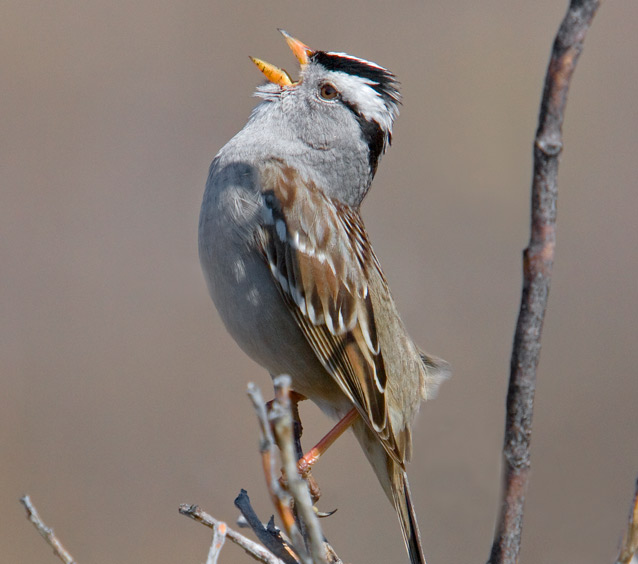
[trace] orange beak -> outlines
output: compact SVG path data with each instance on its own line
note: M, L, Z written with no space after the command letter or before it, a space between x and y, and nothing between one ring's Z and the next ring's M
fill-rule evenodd
M285 70L264 61L251 56L250 58L255 65L259 68L269 81L283 87L292 85L293 82L289 74Z
M250 57L254 64L258 67L268 80L282 87L290 86L294 84L289 74L283 69L254 57ZM288 45L299 62L303 66L308 64L310 56L315 52L297 39L293 37L283 30L279 29L286 40Z
M284 30L280 29L278 30L284 37L289 47L301 65L306 65L309 61L309 57L315 52L299 40L293 37Z

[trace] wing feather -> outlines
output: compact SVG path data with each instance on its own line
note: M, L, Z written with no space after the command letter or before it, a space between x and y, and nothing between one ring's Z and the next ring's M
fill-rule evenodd
M263 201L264 205L263 226L257 240L284 300L319 360L379 437L390 455L402 465L405 458L405 446L401 431L396 438L389 421L386 393L387 377L375 323L374 314L368 283L372 268L375 276L383 277L358 213L351 208L326 196L310 182L304 182L295 171L279 162L273 162L262 170Z

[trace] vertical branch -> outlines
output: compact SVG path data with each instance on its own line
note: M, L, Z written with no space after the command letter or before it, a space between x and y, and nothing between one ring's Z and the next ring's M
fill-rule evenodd
M248 388L248 394L255 409L260 427L260 451L262 458L262 465L266 479L267 487L273 504L288 534L296 534L296 527L294 517L289 505L289 495L280 487L275 466L275 443L262 395L258 387L253 383L249 383Z
M570 81L583 46L584 38L599 5L599 0L572 0L555 39L546 77L534 147L534 163L531 204L531 229L530 240L523 257L523 288L511 359L503 453L504 457L503 484L500 513L489 560L490 564L517 563L520 548L524 502L529 477L532 418L536 373L540 352L542 326L548 298L554 256L558 166L562 145L562 125Z
M299 519L303 526L305 537L313 564L326 564L326 549L323 534L316 514L314 510L308 484L299 474L294 444L293 427L290 398L290 378L286 376L278 376L274 380L276 402L272 409L271 419L280 447L281 456L288 482L288 488L294 500Z
M227 529L226 523L221 522L213 527L213 537L207 558L206 564L217 564L220 553L225 541Z

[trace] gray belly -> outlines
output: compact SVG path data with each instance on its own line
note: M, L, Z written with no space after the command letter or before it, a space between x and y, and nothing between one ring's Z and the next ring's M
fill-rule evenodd
M254 235L261 221L261 195L258 189L259 177L255 168L245 163L231 163L222 167L216 160L212 165L200 215L199 236L200 258L210 294L228 331L245 353L273 375L287 374L292 378L294 390L312 400L330 416L343 416L352 406L332 377L318 360L283 300L266 263L256 246Z
M274 283L269 268L255 250L253 255L245 249L233 249L227 246L221 253L210 248L208 253L202 255L202 265L212 299L228 331L245 353L262 366L272 375L287 374L291 376L294 390L312 400L331 417L339 417L349 410L351 405L331 376L320 363L288 309Z

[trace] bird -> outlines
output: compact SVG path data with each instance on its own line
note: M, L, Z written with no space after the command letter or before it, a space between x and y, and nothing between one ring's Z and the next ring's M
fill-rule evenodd
M352 428L383 489L396 510L411 564L426 563L406 470L412 451L411 428L422 401L433 398L441 382L450 375L449 363L419 350L410 337L400 317L360 214L360 206L368 192L381 158L392 141L392 130L401 102L398 80L391 71L373 62L340 52L315 50L279 29L301 65L297 81L281 68L251 56L268 81L256 89L255 96L260 99L243 128L216 154L210 167L199 218L199 256L209 293L228 332L244 352L273 376L289 374L294 392L314 402L328 416L338 421L355 409Z

